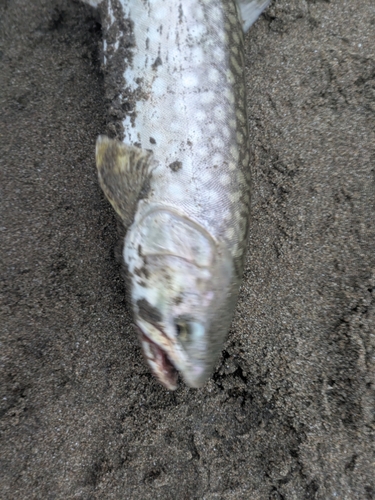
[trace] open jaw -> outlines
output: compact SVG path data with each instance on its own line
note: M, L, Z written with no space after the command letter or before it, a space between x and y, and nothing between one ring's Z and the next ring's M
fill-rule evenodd
M178 377L178 372L165 351L157 344L153 341L139 329L140 337L144 354L149 365L153 373L160 382L169 390L175 390L178 385L177 381Z

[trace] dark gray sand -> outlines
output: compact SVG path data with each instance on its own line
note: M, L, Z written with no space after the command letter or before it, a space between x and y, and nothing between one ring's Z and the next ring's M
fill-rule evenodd
M248 110L253 150L253 210L247 267L232 328L214 377L202 390L191 390L182 385L172 394L158 385L145 366L124 297L124 287L114 255L117 239L115 216L97 184L94 156L95 137L106 129L104 91L97 50L101 34L92 10L75 0L0 0L1 45L0 50L1 275L2 282L1 337L1 499L375 499L375 4L373 0L276 0L247 37Z

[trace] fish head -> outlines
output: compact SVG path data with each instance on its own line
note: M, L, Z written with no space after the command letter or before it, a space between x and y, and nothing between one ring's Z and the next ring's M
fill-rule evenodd
M211 374L221 350L229 328L236 296L233 285L232 261L229 253L219 247L210 235L196 224L169 211L160 210L150 214L132 228L126 239L124 249L124 259L128 267L134 318L145 357L152 371L162 384L171 390L176 389L179 371L188 387L200 388Z

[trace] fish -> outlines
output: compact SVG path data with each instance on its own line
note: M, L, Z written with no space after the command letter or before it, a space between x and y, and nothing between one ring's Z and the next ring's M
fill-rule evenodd
M108 113L108 134L99 136L96 145L96 162L100 186L125 227L122 255L135 325L147 363L159 382L169 390L178 388L178 374L190 388L201 388L212 375L229 331L241 283L248 240L251 190L250 155L244 76L244 34L269 4L269 0L236 1L232 0L86 0L89 4L99 9L103 34L103 65Z

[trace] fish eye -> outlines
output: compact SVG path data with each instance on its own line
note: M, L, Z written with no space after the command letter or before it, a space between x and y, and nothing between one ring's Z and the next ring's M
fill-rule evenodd
M177 336L178 337L182 340L186 340L190 336L191 332L190 324L184 320L180 319L177 319L175 323L176 332Z

